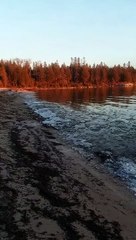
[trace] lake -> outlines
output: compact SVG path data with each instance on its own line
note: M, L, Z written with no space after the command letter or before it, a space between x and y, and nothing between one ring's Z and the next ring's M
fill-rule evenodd
M87 161L91 161L95 156L99 156L103 165L114 175L126 183L128 187L132 189L136 194L136 87L113 87L115 88L84 89L86 88L76 89L64 89L40 91L35 92L34 95L26 95L26 100L30 107L44 118L44 123L52 126L58 129L59 134L74 148L86 157Z

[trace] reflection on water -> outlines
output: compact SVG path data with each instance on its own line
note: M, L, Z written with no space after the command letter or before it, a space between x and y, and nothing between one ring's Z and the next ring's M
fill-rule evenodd
M71 145L82 154L83 154L89 159L98 154L104 160L103 164L114 174L119 177L124 181L128 183L129 187L136 192L136 88L132 87L126 88L122 88L78 89L49 90L36 92L36 99L27 100L28 104L39 114L45 118L44 122L57 128L59 132L67 141Z
M131 103L131 96L136 95L136 88L134 87L116 87L112 88L100 88L88 89L84 88L76 89L53 89L37 91L37 96L42 100L46 100L46 101L59 103L66 104L70 104L75 106L77 104L87 104L92 102L93 103L103 103L109 98L112 100L110 101L118 102L122 101L122 102L127 104Z

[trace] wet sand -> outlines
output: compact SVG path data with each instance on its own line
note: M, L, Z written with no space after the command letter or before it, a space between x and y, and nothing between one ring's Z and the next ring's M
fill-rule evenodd
M0 240L34 240L38 239L57 240L79 239L88 240L94 239L103 240L107 240L111 239L118 240L131 240L136 239L136 200L133 195L118 182L94 164L94 162L86 163L78 153L74 151L64 143L55 130L43 125L42 120L29 109L23 102L21 96L17 93L9 91L0 93Z

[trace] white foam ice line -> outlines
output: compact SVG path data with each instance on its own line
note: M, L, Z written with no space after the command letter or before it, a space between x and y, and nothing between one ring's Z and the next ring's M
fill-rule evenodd
M34 111L36 112L36 113L45 118L51 118L56 116L56 114L51 111L47 108L41 108Z
M129 159L128 159L124 157L123 157L121 158L120 159L120 160L122 164L122 170L127 173L132 174L134 174L132 175L136 177L136 164Z

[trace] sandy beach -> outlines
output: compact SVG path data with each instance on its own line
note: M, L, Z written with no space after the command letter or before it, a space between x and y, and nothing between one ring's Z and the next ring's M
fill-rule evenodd
M96 239L101 240L136 240L136 198L124 186L101 169L93 161L88 163L76 152L66 145L62 139L57 134L56 130L42 124L42 119L31 111L18 93L10 91L0 92L0 240L43 240L75 240L79 239L88 240L92 240Z

